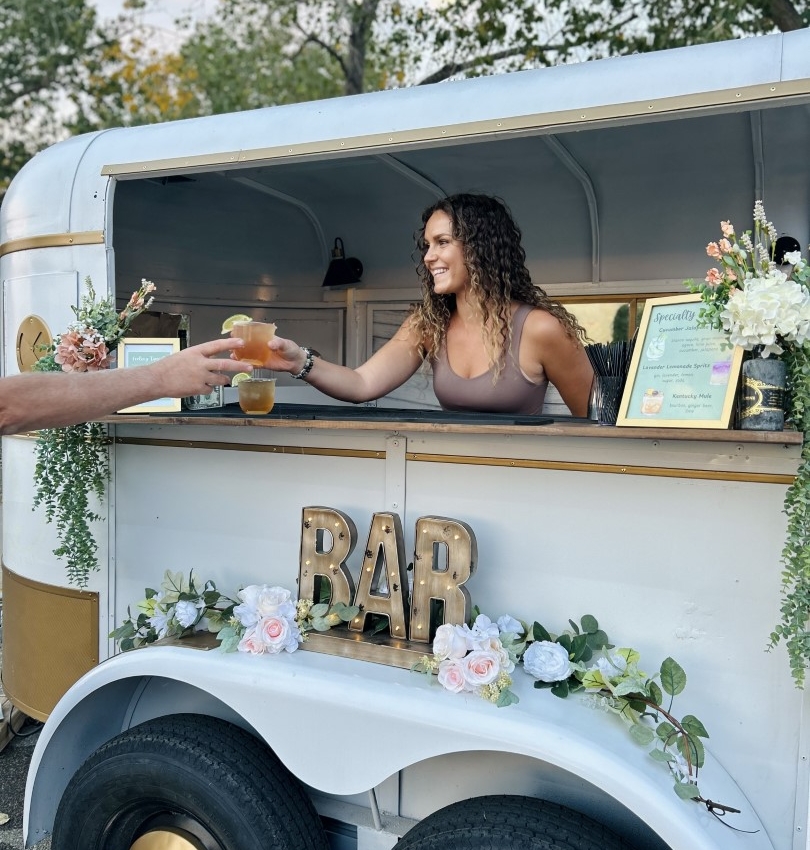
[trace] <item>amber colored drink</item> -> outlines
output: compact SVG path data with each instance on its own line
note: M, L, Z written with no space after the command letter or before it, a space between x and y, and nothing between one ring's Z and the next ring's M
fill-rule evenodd
M251 415L263 415L269 413L274 406L275 394L275 378L252 378L241 381L238 385L238 395L240 407L244 413Z
M244 339L244 346L236 352L239 360L248 362L257 367L265 366L268 356L267 343L275 337L276 325L272 323L252 322L238 322L233 325L231 336Z

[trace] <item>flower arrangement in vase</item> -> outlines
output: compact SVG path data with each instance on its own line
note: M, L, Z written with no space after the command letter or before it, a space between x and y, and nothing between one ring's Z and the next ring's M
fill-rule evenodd
M785 407L791 424L804 435L800 467L785 496L784 511L787 516L787 537L782 553L782 592L781 619L770 635L770 649L784 640L795 685L803 687L810 658L810 634L807 627L810 616L810 269L798 250L777 251L777 231L766 216L761 200L754 203L754 230L738 236L729 220L721 222L722 239L708 244L706 253L720 265L709 270L704 281L684 281L692 292L699 293L703 304L699 317L702 323L727 332L730 344L740 346L753 355L743 363L742 427L765 427L781 429ZM780 372L787 392L786 404L781 401L778 384ZM768 365L767 374L758 374Z
M91 572L98 569L97 545L90 524L102 519L98 510L91 506L91 496L99 503L103 500L109 475L109 454L107 427L98 421L42 430L37 435L34 508L43 505L47 522L55 522L59 544L53 554L65 559L68 582L86 588ZM117 345L135 318L150 307L155 284L144 279L122 311L117 311L112 296L98 301L89 276L85 281L87 291L82 297L78 307L71 307L77 319L65 332L58 336L34 367L36 371L90 372L112 367Z

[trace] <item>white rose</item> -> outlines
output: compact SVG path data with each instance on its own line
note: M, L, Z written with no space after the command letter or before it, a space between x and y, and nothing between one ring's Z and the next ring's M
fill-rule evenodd
M291 608L293 618L294 616L294 606L291 600L291 595L289 591L282 587L276 586L272 587L265 585L260 589L256 602L256 607L259 613L260 617L264 617L274 615L289 616Z
M181 627L187 628L193 625L197 619L199 609L194 601L187 600L181 600L176 603L175 610L175 618Z
M549 641L534 641L528 648L523 656L524 669L533 677L543 682L557 682L568 678L571 673L571 666L568 651L558 643Z
M497 625L501 633L510 633L520 637L524 632L523 627L519 621L508 615L503 615L497 619Z
M462 660L456 659L446 659L440 662L438 670L438 682L446 689L454 693L460 692L466 689L466 681L464 673Z
M467 642L464 633L459 631L456 626L449 624L445 624L438 627L434 638L433 647L433 653L443 660L448 658L457 659L461 658L467 653Z
M500 672L500 661L497 653L487 649L481 649L470 652L462 661L464 676L467 684L471 689L490 684L496 680Z

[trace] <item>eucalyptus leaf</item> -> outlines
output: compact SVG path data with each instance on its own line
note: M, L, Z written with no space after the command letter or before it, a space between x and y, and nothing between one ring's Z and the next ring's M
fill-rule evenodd
M324 618L320 617L316 617L311 620L312 628L316 631L321 632L325 632L330 630L331 626Z
M552 640L550 633L539 623L535 622L532 628L532 636L535 641L547 641L551 642Z
M322 617L328 613L329 607L326 603L320 603L313 605L310 610L310 614L313 618Z
M582 630L586 633L590 635L598 633L599 627L596 618L591 615L586 614L581 619Z
M649 753L650 757L659 762L665 763L669 763L673 760L671 755L664 750L657 749L652 749Z
M506 707L520 702L518 696L508 689L505 689L500 692L496 705L498 707Z

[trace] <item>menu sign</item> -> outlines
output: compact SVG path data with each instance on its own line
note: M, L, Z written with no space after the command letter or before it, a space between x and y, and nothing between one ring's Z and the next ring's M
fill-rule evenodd
M721 428L729 427L742 358L742 349L730 346L727 333L698 325L698 316L702 302L697 294L647 299L617 419L617 425L666 427Z

